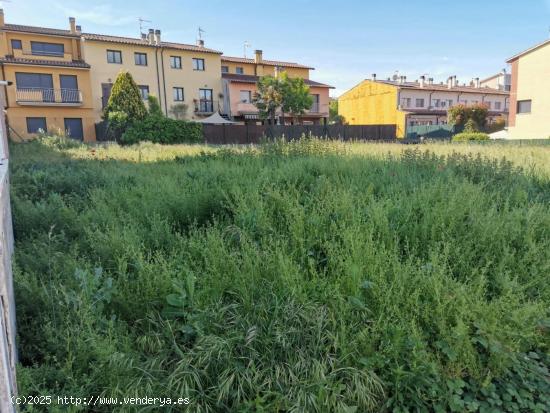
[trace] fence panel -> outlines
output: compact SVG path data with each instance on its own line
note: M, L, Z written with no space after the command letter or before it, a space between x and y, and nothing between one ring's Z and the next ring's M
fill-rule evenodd
M13 288L13 278L11 260L14 248L10 201L10 191L8 161L7 130L4 111L5 103L4 88L0 87L0 130L0 261L0 412L15 412L14 406L11 402L11 397L17 394L15 372L16 374L16 341L15 306Z

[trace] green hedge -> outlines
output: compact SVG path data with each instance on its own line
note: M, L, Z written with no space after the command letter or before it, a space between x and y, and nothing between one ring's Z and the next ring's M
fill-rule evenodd
M199 143L203 142L202 125L199 123L180 120L175 120L170 118L157 116L148 116L143 121L137 122L130 126L122 135L120 139L120 144L133 144L142 141L150 141L156 143L166 144L185 143Z
M490 140L489 135L486 134L481 132L462 132L464 133L460 133L453 136L452 141L458 142L473 141L481 141Z

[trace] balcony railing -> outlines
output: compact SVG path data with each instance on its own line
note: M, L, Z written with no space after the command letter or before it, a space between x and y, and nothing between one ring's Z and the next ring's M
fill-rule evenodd
M215 100L199 99L201 100L196 100L194 101L195 107L195 112L199 114L209 114L213 113L219 109L218 103L219 102Z
M311 107L309 111L311 113L319 113L320 109L320 104L318 102L314 102Z
M16 99L18 104L27 105L78 105L82 104L82 94L80 90L76 89L61 89L39 88L18 88L16 91Z

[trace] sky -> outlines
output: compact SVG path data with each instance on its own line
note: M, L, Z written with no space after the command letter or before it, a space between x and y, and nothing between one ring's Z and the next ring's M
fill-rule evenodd
M150 20L143 27L161 29L163 40L195 44L199 25L204 31L205 45L231 56L243 56L245 41L251 45L246 50L248 57L252 57L254 49L261 49L265 59L298 62L315 68L309 78L335 86L330 95L337 96L375 73L380 78L390 77L397 71L412 81L424 74L438 82L446 80L448 76L456 75L461 82L468 82L475 77L484 78L501 71L507 58L550 37L550 0L463 0L456 2L441 0L395 0L391 1L327 0L228 1L224 0L71 0L6 0L0 2L4 9L6 22L58 28L68 28L68 16L74 16L85 32L139 37L139 18Z

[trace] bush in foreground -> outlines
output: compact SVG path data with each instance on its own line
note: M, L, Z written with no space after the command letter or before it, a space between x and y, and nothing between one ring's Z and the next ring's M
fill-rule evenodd
M454 135L452 139L453 142L457 142L478 141L485 141L490 140L490 136L485 133L479 132L465 132Z
M123 396L190 397L193 411L202 412L550 412L549 364L550 332L550 214L550 185L547 177L530 175L506 162L456 154L445 157L414 151L380 159L342 155L338 144L323 150L319 141L276 143L261 151L180 158L177 162L140 163L47 157L50 148L37 146L30 160L21 156L16 145L11 156L15 236L15 282L21 366L18 372L20 394L47 394ZM181 411L168 405L162 411ZM112 411L108 405L95 410Z
M166 144L187 143L199 143L203 142L202 126L200 123L173 119L162 116L149 115L142 121L132 124L122 135L120 139L120 143L125 144L134 144L143 141Z

